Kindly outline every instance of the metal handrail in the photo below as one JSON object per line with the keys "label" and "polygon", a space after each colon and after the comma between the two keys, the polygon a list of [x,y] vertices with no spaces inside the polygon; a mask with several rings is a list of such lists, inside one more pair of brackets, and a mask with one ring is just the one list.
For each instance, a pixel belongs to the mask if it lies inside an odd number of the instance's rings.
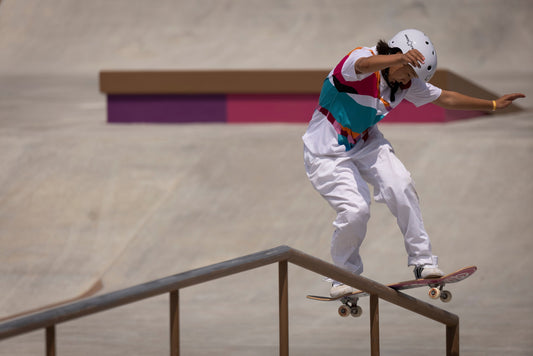
{"label": "metal handrail", "polygon": [[46,329],[46,356],[55,356],[55,325],[64,322],[110,309],[166,293],[170,293],[171,356],[179,355],[179,290],[183,288],[275,263],[279,263],[279,299],[280,355],[288,355],[288,293],[287,264],[291,263],[359,289],[370,294],[371,344],[371,355],[379,355],[379,332],[378,299],[382,299],[446,325],[446,341],[447,355],[459,355],[459,319],[456,315],[361,276],[356,275],[334,265],[287,246],[280,246],[275,248],[163,278],[99,296],[89,298],[5,322],[0,325],[0,340],[40,329]]}

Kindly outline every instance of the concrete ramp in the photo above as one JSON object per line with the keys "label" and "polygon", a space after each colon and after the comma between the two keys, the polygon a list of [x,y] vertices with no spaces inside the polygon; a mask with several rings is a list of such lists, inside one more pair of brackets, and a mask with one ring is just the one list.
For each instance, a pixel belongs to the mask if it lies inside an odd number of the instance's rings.
{"label": "concrete ramp", "polygon": [[[85,292],[84,283],[100,279],[103,293],[286,243],[327,260],[333,213],[306,181],[301,161],[301,135],[306,127],[301,125],[270,125],[104,126],[100,124],[83,124],[83,130],[63,128],[64,134],[99,147],[111,136],[113,150],[107,150],[105,165],[95,153],[84,159],[93,167],[81,171],[77,180],[80,186],[96,186],[89,190],[72,189],[66,192],[72,199],[49,198],[39,203],[26,201],[28,208],[22,216],[10,215],[11,225],[2,220],[3,231],[18,236],[17,242],[2,243],[11,258],[9,266],[25,266],[48,283],[36,293],[35,278],[22,278],[15,291],[3,300],[4,314],[78,297]],[[474,277],[453,287],[454,299],[446,308],[461,316],[461,344],[472,350],[503,350],[512,342],[516,355],[532,346],[527,335],[533,326],[524,316],[532,311],[529,302],[533,292],[514,271],[533,268],[526,255],[531,245],[528,232],[533,231],[528,211],[533,195],[529,166],[524,166],[533,153],[532,122],[529,114],[446,124],[381,126],[414,176],[422,202],[425,221],[443,268],[450,271],[473,263],[480,268]],[[263,351],[276,347],[276,322],[269,317],[276,288],[275,271],[267,268],[183,291],[184,350],[207,353],[218,347],[244,354],[256,345],[269,345]],[[338,351],[365,350],[368,344],[363,338],[361,347],[345,338],[334,308],[304,300],[306,294],[324,294],[330,288],[319,276],[291,267],[290,274],[291,331],[291,345],[301,352],[312,354],[334,342]],[[374,203],[368,236],[363,248],[366,277],[388,283],[410,278],[401,236],[386,207]],[[103,329],[97,325],[119,317],[121,324],[144,310],[143,332],[167,334],[156,325],[167,317],[153,312],[166,309],[166,298],[152,301],[96,318],[65,324],[65,330],[78,335],[116,332],[118,319]],[[394,335],[407,328],[441,335],[440,329],[383,304],[383,350],[402,346],[406,351],[413,340]],[[47,235],[39,218],[45,205],[68,213],[80,208],[79,215],[71,217],[69,230],[77,232],[76,249],[53,243],[61,234]],[[234,326],[242,322],[252,331],[256,322],[267,323],[261,333],[242,334],[231,347],[224,342],[234,334],[220,331],[229,319]],[[58,256],[65,256],[63,273],[55,272],[53,263],[35,269],[28,258],[26,250],[37,244],[42,260],[56,261]],[[58,231],[64,214],[49,213],[47,229]],[[195,330],[215,334],[205,323],[218,330],[210,344],[195,337]],[[349,322],[354,334],[367,335],[367,323]],[[65,153],[58,157],[48,156],[47,166],[60,166],[66,162]],[[86,220],[94,206],[102,206],[102,213],[89,225]],[[216,149],[198,141],[208,133]],[[14,339],[0,345],[8,350],[19,345]],[[37,335],[34,341],[21,341],[26,345],[39,345],[43,340]],[[34,228],[31,234],[20,233],[23,225]],[[95,251],[85,254],[86,262],[73,251]],[[440,347],[426,344],[420,354]],[[510,330],[507,324],[519,322],[522,328]],[[219,297],[216,303],[209,302],[214,289]],[[513,292],[493,294],[496,287]],[[164,352],[157,346],[145,352]],[[3,279],[4,288],[10,288],[9,280]],[[424,291],[412,295],[425,299]],[[36,174],[40,169],[26,168]],[[75,143],[70,151],[79,149]]]}

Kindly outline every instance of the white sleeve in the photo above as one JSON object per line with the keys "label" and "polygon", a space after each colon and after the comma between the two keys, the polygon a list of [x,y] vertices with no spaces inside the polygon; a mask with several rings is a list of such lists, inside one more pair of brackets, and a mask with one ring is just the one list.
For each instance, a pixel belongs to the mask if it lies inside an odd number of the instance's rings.
{"label": "white sleeve", "polygon": [[346,81],[360,81],[373,74],[374,73],[369,73],[357,74],[355,70],[355,64],[359,58],[363,58],[370,57],[374,54],[371,48],[365,47],[361,47],[363,48],[356,49],[351,52],[342,67],[342,75]]}
{"label": "white sleeve", "polygon": [[410,87],[405,97],[405,99],[411,102],[417,107],[430,103],[434,101],[440,97],[442,90],[439,88],[429,83],[426,83],[421,80],[417,78],[414,78]]}

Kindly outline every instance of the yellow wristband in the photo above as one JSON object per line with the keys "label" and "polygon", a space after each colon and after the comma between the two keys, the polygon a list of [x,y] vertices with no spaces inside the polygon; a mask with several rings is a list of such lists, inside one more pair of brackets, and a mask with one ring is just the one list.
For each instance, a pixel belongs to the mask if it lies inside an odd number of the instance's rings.
{"label": "yellow wristband", "polygon": [[492,104],[493,106],[492,111],[496,111],[496,107],[497,109],[496,105],[496,101],[494,100],[492,100]]}

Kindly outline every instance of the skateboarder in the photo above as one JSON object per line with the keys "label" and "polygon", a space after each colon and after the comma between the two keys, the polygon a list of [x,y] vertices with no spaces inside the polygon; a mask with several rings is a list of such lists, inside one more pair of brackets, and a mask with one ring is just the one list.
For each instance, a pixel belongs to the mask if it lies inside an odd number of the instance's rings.
{"label": "skateboarder", "polygon": [[[331,244],[331,255],[334,263],[357,274],[363,273],[363,264],[358,250],[365,237],[369,218],[371,197],[367,182],[374,187],[374,199],[387,205],[394,216],[404,237],[409,266],[414,266],[415,278],[433,278],[445,275],[438,267],[437,257],[432,254],[430,240],[424,227],[417,194],[409,172],[395,155],[392,147],[375,124],[381,120],[403,100],[407,100],[418,106],[432,102],[447,109],[495,111],[506,107],[524,94],[509,94],[494,100],[485,100],[441,89],[428,83],[437,68],[437,55],[430,38],[419,30],[409,29],[398,33],[389,42],[379,41],[375,47],[358,47],[343,58],[329,74],[323,84],[318,105],[303,137],[305,169],[312,184],[336,211],[335,229]],[[351,287],[334,281],[330,294],[334,297],[354,291]]]}

